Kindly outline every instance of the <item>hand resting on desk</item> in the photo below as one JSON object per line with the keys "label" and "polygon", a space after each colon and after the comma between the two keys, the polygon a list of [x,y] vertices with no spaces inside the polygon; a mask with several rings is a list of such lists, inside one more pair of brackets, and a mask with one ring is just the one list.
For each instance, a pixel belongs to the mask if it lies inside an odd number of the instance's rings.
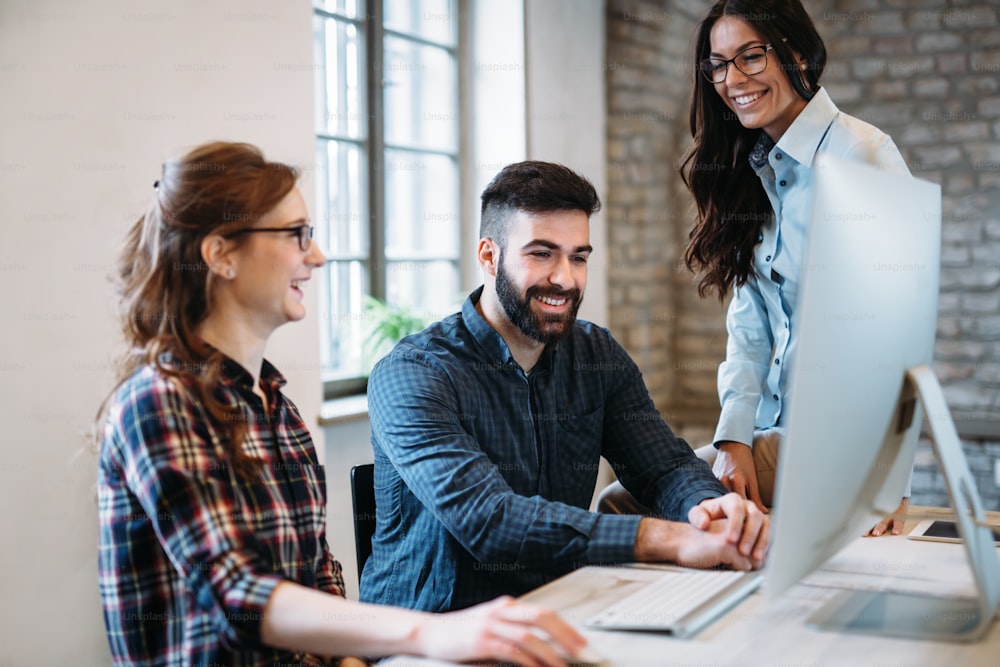
{"label": "hand resting on desk", "polygon": [[902,530],[909,505],[909,497],[903,497],[896,511],[890,516],[885,518],[868,531],[864,536],[867,537],[877,537],[884,534],[899,535]]}
{"label": "hand resting on desk", "polygon": [[704,501],[689,511],[689,524],[647,517],[641,521],[636,541],[636,560],[640,562],[670,561],[684,566],[703,568],[724,565],[740,570],[760,569],[763,565],[770,539],[770,521],[754,503],[733,493]]}
{"label": "hand resting on desk", "polygon": [[471,659],[498,659],[524,666],[564,667],[567,663],[586,662],[592,653],[586,647],[586,639],[574,628],[553,611],[517,601],[510,597],[503,597],[484,603],[462,610],[431,616],[416,638],[422,654],[452,661],[465,661]]}

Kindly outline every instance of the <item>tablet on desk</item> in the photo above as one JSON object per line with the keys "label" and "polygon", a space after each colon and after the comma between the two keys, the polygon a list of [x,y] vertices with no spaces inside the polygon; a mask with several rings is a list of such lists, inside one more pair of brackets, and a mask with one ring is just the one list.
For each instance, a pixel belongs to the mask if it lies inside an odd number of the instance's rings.
{"label": "tablet on desk", "polygon": [[[909,539],[946,542],[961,543],[961,538],[958,533],[957,525],[954,521],[935,519],[927,519],[920,522],[908,535]],[[1000,525],[992,529],[995,541],[1000,547]]]}

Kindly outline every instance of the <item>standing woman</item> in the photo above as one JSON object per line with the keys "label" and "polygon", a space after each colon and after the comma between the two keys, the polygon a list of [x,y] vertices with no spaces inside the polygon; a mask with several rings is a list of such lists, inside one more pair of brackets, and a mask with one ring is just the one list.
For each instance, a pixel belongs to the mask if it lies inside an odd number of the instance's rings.
{"label": "standing woman", "polygon": [[[165,165],[148,212],[131,228],[118,266],[123,331],[128,348],[116,388],[108,402],[99,465],[99,585],[114,664],[187,665],[361,664],[355,659],[330,659],[323,656],[421,654],[452,660],[501,659],[524,665],[563,665],[553,646],[575,655],[585,640],[553,613],[503,599],[452,615],[433,615],[344,600],[340,565],[330,554],[325,536],[325,476],[307,429],[295,406],[281,393],[285,378],[264,358],[266,342],[277,326],[304,318],[303,289],[313,270],[324,265],[292,167],[267,161],[253,145],[210,142]],[[550,636],[552,644],[544,643],[534,631]]]}
{"label": "standing woman", "polygon": [[[715,292],[721,301],[734,289],[727,316],[727,358],[719,369],[718,382],[722,411],[712,445],[700,450],[724,485],[765,507],[771,505],[778,445],[786,422],[790,368],[798,340],[791,319],[802,275],[803,246],[807,237],[813,184],[812,166],[818,154],[828,154],[906,175],[909,171],[890,137],[869,124],[839,111],[819,81],[826,62],[826,47],[799,0],[719,0],[701,23],[695,46],[696,77],[690,115],[693,142],[681,166],[681,176],[694,196],[698,215],[685,256],[688,267],[700,274],[699,294]],[[902,522],[886,519],[869,534],[898,533]],[[905,512],[906,497],[899,508]]]}

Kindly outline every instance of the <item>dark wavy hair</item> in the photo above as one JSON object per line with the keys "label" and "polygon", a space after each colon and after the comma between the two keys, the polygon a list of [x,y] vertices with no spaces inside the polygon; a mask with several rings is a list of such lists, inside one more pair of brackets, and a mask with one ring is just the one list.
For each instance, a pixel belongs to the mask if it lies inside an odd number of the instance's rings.
{"label": "dark wavy hair", "polygon": [[[690,234],[685,259],[688,268],[701,276],[698,285],[700,296],[715,290],[720,300],[724,299],[731,287],[745,284],[753,272],[753,252],[763,224],[772,212],[766,193],[748,161],[748,157],[762,130],[745,128],[716,92],[713,85],[696,71],[690,111],[690,128],[693,139],[680,165],[681,178],[694,196],[698,218]],[[711,54],[710,34],[717,20],[724,16],[741,19],[757,32],[761,40],[772,46],[768,67],[773,67],[776,61],[794,89],[804,100],[810,100],[818,89],[818,82],[826,63],[826,48],[814,25],[799,0],[719,0],[700,24],[695,40],[694,61],[696,65]],[[799,54],[806,67],[798,67],[795,54]]]}
{"label": "dark wavy hair", "polygon": [[[139,368],[148,364],[194,393],[223,434],[225,453],[233,467],[244,477],[254,471],[257,463],[243,452],[242,444],[248,428],[239,406],[223,404],[214,394],[220,378],[222,354],[204,344],[194,333],[212,309],[213,274],[201,255],[201,242],[210,234],[228,235],[249,226],[276,206],[295,186],[299,172],[288,165],[265,160],[259,148],[245,143],[213,142],[198,146],[179,159],[165,162],[149,208],[129,231],[119,255],[115,279],[120,305],[120,324],[127,348],[119,363],[115,390]],[[174,360],[165,365],[160,357],[167,352]],[[106,406],[102,406],[98,419],[102,417]]]}
{"label": "dark wavy hair", "polygon": [[600,210],[601,203],[594,187],[589,180],[561,164],[538,161],[525,161],[505,166],[493,179],[484,190],[481,196],[480,238],[491,238],[502,250],[505,246],[511,213],[518,210],[534,213],[579,210],[590,216]]}

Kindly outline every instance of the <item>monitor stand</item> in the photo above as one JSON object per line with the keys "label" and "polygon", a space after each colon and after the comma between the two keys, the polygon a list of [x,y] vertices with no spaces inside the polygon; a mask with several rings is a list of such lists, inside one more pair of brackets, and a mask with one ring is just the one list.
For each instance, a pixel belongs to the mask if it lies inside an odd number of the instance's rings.
{"label": "monitor stand", "polygon": [[976,598],[945,598],[903,593],[845,591],[807,621],[821,628],[839,631],[851,631],[929,640],[972,641],[980,638],[988,631],[1000,603],[1000,561],[992,532],[988,527],[981,499],[968,466],[948,407],[936,375],[926,366],[922,365],[907,370],[906,379],[914,387],[927,416],[934,450],[944,476],[972,573],[977,594]]}

